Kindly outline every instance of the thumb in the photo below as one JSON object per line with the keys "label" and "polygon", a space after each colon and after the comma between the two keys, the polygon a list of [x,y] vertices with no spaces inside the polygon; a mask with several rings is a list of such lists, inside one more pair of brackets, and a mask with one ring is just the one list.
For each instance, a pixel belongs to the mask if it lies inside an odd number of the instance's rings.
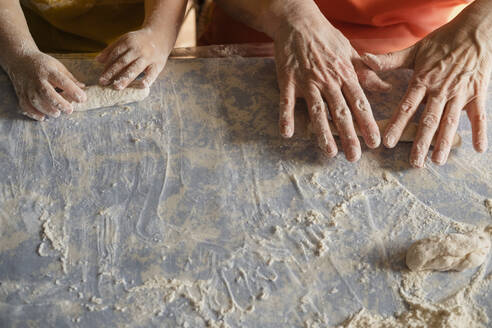
{"label": "thumb", "polygon": [[382,92],[387,92],[391,90],[392,86],[387,82],[382,79],[371,69],[358,57],[353,61],[353,65],[357,75],[359,82],[363,88],[369,91]]}
{"label": "thumb", "polygon": [[361,56],[362,61],[368,66],[372,69],[378,71],[385,71],[392,70],[400,68],[411,68],[413,64],[415,49],[415,45],[400,51],[377,55],[366,53]]}

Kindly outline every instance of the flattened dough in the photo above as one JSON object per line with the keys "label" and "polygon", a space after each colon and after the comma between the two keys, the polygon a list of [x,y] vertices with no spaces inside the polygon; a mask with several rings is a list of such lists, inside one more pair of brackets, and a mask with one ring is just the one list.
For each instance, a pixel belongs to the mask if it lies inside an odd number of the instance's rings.
{"label": "flattened dough", "polygon": [[123,105],[128,103],[140,101],[144,99],[148,96],[150,91],[149,88],[140,89],[132,88],[127,88],[123,90],[116,90],[110,87],[104,87],[97,85],[93,85],[85,88],[84,90],[87,96],[87,100],[83,103],[79,103],[73,102],[72,104],[74,111],[85,111],[98,108],[119,105]]}
{"label": "flattened dough", "polygon": [[491,247],[490,236],[487,232],[474,232],[476,233],[461,234],[455,233],[442,236],[435,236],[420,240],[411,245],[406,254],[406,263],[410,270],[415,271],[429,270],[444,271],[454,270],[455,271],[461,271],[475,267],[483,263],[487,257]]}

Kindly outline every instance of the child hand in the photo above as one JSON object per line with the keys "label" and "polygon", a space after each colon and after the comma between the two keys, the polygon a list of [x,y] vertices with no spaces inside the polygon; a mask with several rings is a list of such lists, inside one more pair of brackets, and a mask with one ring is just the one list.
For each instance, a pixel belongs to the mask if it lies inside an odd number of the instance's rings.
{"label": "child hand", "polygon": [[[100,78],[99,83],[104,86],[112,84],[115,89],[124,89],[130,84],[135,87],[140,88],[144,88],[150,86],[155,80],[164,67],[172,47],[167,45],[167,42],[160,40],[159,34],[148,28],[142,28],[142,29],[125,34],[102,51],[95,59],[104,64],[105,64],[105,69]],[[144,78],[138,80],[134,80],[142,73],[144,73]]]}
{"label": "child hand", "polygon": [[19,102],[19,106],[22,114],[39,121],[43,121],[46,115],[53,117],[58,117],[62,111],[69,114],[73,112],[71,101],[82,102],[86,100],[86,96],[83,90],[84,84],[78,81],[66,68],[63,64],[56,59],[39,51],[36,51],[16,58],[7,69],[9,75],[17,95]]}

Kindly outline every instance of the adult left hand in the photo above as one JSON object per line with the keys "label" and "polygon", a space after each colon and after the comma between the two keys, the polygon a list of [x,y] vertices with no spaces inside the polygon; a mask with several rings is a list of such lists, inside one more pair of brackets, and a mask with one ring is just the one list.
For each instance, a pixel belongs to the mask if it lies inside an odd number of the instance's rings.
{"label": "adult left hand", "polygon": [[363,56],[364,62],[374,70],[384,71],[400,68],[412,68],[414,72],[406,93],[392,117],[383,137],[384,146],[391,148],[396,145],[404,129],[417,110],[419,104],[426,99],[426,106],[422,113],[416,138],[411,151],[410,162],[413,167],[423,167],[432,139],[436,135],[435,147],[432,156],[432,161],[442,166],[447,160],[453,139],[456,133],[462,109],[466,110],[472,127],[473,143],[476,152],[483,152],[487,149],[486,116],[485,104],[492,67],[491,17],[481,17],[474,8],[467,8],[454,20],[438,29],[413,46],[402,51],[380,55],[367,54]]}

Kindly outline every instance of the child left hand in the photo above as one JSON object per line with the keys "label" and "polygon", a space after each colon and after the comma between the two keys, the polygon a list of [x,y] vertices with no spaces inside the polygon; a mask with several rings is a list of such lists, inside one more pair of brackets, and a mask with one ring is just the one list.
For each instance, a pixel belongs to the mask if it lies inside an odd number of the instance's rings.
{"label": "child left hand", "polygon": [[[133,87],[140,88],[150,87],[166,64],[169,54],[172,49],[172,44],[169,44],[153,30],[149,28],[142,28],[142,29],[125,34],[102,51],[95,59],[101,63],[105,64],[105,69],[98,82],[105,87],[111,85],[116,89],[120,90],[126,88],[130,83]],[[144,75],[141,79],[135,80],[142,72]]]}

